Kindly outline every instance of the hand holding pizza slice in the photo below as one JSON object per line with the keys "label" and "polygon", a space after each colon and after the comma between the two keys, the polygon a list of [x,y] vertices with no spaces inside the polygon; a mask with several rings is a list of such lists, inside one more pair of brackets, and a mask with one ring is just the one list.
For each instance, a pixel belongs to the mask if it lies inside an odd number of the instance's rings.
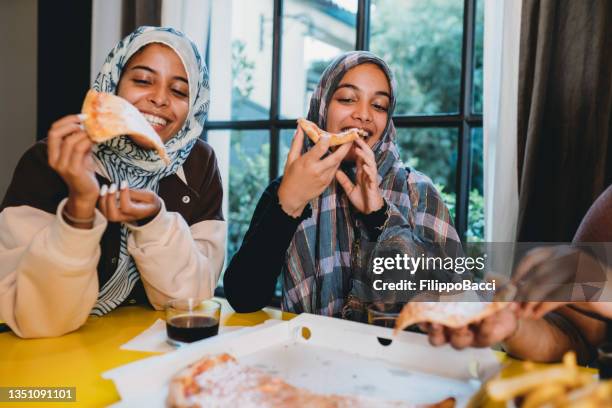
{"label": "hand holding pizza slice", "polygon": [[442,325],[451,328],[458,328],[463,327],[486,318],[503,309],[508,306],[508,302],[410,302],[405,305],[396,321],[395,328],[396,333],[411,325],[418,323],[433,323]]}
{"label": "hand holding pizza slice", "polygon": [[145,148],[155,149],[166,165],[170,163],[163,141],[140,112],[134,106],[124,99],[113,94],[98,92],[92,89],[87,93],[81,110],[84,115],[83,124],[90,138],[96,143],[101,143],[121,135],[128,135]]}

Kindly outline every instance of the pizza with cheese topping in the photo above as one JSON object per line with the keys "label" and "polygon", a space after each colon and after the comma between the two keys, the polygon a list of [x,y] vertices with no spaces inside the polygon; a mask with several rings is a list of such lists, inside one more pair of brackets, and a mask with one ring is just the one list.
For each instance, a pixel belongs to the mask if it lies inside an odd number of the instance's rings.
{"label": "pizza with cheese topping", "polygon": [[121,135],[128,135],[145,148],[155,149],[161,158],[168,165],[170,161],[163,142],[159,136],[137,108],[124,99],[114,94],[98,92],[92,89],[87,92],[82,108],[83,122],[86,131],[93,142],[101,143]]}
{"label": "pizza with cheese topping", "polygon": [[171,381],[166,406],[174,408],[214,408],[229,407],[252,408],[361,408],[379,407],[384,408],[400,407],[419,408],[454,408],[454,398],[449,398],[434,405],[419,405],[401,401],[386,401],[367,397],[318,394],[292,385],[259,369],[240,364],[237,360],[228,354],[221,354],[203,358],[179,372]]}

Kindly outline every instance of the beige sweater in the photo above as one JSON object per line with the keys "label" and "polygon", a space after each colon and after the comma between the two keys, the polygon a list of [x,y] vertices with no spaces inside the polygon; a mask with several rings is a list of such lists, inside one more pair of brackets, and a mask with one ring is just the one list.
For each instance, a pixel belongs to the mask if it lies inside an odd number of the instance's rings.
{"label": "beige sweater", "polygon": [[[97,211],[93,229],[86,230],[74,228],[67,224],[60,215],[66,200],[62,200],[55,215],[27,206],[9,207],[0,213],[0,316],[19,337],[43,337],[58,336],[77,329],[84,324],[96,300],[98,293],[97,265],[100,257],[99,242],[107,224],[106,219]],[[197,297],[204,298],[212,297],[224,262],[226,226],[224,221],[210,220],[200,222],[189,227],[180,214],[166,211],[164,206],[154,220],[142,227],[129,226],[132,232],[128,241],[128,251],[135,260],[149,300],[156,309],[161,309],[166,301],[173,298]]]}

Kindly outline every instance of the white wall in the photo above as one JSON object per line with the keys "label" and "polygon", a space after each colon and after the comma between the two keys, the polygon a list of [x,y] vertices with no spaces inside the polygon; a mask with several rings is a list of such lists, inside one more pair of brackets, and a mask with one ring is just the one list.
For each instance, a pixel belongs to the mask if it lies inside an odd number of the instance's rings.
{"label": "white wall", "polygon": [[36,108],[37,88],[37,0],[1,0],[0,5],[0,54],[2,58],[0,65],[0,197],[3,198],[18,160],[28,147],[36,141],[36,122],[37,112]]}

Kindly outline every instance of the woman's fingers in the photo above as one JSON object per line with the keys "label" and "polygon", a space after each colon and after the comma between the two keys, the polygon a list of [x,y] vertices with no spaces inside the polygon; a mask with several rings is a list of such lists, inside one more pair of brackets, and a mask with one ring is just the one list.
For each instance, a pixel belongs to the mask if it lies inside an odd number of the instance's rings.
{"label": "woman's fingers", "polygon": [[50,165],[54,168],[57,166],[63,149],[64,143],[68,141],[73,134],[81,133],[86,136],[86,134],[78,124],[74,123],[69,123],[62,126],[50,130],[48,134],[48,160]]}
{"label": "woman's fingers", "polygon": [[337,148],[336,150],[327,157],[317,163],[323,171],[333,169],[335,170],[341,163],[351,148],[352,144],[350,143],[346,143]]}
{"label": "woman's fingers", "polygon": [[58,128],[70,123],[74,123],[78,124],[82,123],[81,116],[80,114],[72,114],[63,117],[56,121],[52,124],[50,129]]}
{"label": "woman's fingers", "polygon": [[444,331],[444,327],[438,324],[431,324],[428,334],[429,341],[431,345],[436,346],[440,346],[446,344],[447,342],[446,336]]}
{"label": "woman's fingers", "polygon": [[118,207],[117,198],[118,200],[117,193],[117,186],[114,182],[109,188],[105,198],[106,202],[106,216],[108,220],[116,222],[121,220],[121,213]]}
{"label": "woman's fingers", "polygon": [[131,192],[128,186],[128,184],[125,180],[120,183],[119,190],[119,199],[120,209],[121,213],[130,213],[132,209]]}
{"label": "woman's fingers", "polygon": [[357,147],[355,150],[355,154],[363,159],[363,161],[369,164],[376,165],[376,158],[374,154],[368,145],[361,139],[357,139],[356,144],[357,142]]}
{"label": "woman's fingers", "polygon": [[359,138],[354,141],[355,142],[359,148],[355,150],[357,150],[361,151],[364,155],[364,159],[366,159],[366,162],[375,162],[375,157],[374,153],[371,148],[363,139]]}
{"label": "woman's fingers", "polygon": [[92,144],[91,140],[85,135],[86,137],[82,138],[74,145],[72,154],[70,158],[69,167],[69,171],[75,172],[75,175],[82,173],[88,170],[85,166],[86,162],[84,157],[91,153]]}
{"label": "woman's fingers", "polygon": [[466,326],[456,329],[452,329],[447,331],[450,342],[452,346],[456,349],[460,350],[473,345],[474,341],[474,333]]}
{"label": "woman's fingers", "polygon": [[63,173],[67,171],[71,162],[71,159],[75,153],[75,148],[80,142],[85,140],[87,141],[88,137],[86,133],[80,130],[79,132],[72,134],[68,137],[64,138],[61,144],[59,157],[55,165],[55,169],[60,173]]}
{"label": "woman's fingers", "polygon": [[350,196],[350,195],[355,187],[355,186],[346,174],[341,170],[337,170],[335,174],[336,179],[346,193],[346,194]]}
{"label": "woman's fingers", "polygon": [[139,189],[131,189],[130,192],[130,197],[132,201],[137,202],[150,203],[154,203],[156,199],[156,195],[153,191],[149,190]]}
{"label": "woman's fingers", "polygon": [[294,134],[289,152],[287,158],[287,160],[285,165],[285,169],[298,158],[300,157],[302,148],[303,147],[304,133],[301,127],[298,126]]}
{"label": "woman's fingers", "polygon": [[330,137],[321,137],[317,143],[306,153],[302,156],[307,160],[313,162],[318,162],[322,156],[323,156],[328,152],[330,144]]}

